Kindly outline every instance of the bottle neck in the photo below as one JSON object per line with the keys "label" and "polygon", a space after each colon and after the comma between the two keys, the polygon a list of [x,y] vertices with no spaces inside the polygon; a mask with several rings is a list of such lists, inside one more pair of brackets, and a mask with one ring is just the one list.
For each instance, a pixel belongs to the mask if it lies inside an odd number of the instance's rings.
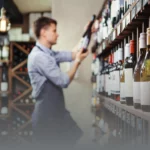
{"label": "bottle neck", "polygon": [[141,55],[146,52],[146,48],[141,48],[139,52],[140,54]]}
{"label": "bottle neck", "polygon": [[150,51],[150,45],[147,45],[147,51]]}

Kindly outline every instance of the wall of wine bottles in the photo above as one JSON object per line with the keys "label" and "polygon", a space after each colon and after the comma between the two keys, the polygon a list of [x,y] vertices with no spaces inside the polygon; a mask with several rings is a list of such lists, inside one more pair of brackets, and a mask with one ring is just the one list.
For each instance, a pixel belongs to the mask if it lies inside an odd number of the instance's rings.
{"label": "wall of wine bottles", "polygon": [[[1,123],[0,132],[0,141],[10,142],[15,141],[20,142],[25,140],[31,142],[31,138],[33,134],[31,126],[31,115],[34,108],[35,100],[33,99],[32,98],[31,94],[32,90],[28,74],[27,65],[27,59],[28,55],[33,47],[35,43],[33,42],[13,42],[9,43],[9,39],[7,33],[6,35],[2,34],[0,37],[0,91],[0,125]],[[4,144],[4,142],[1,143]]]}
{"label": "wall of wine bottles", "polygon": [[[97,110],[101,108],[101,100],[104,100],[104,108],[113,115],[118,118],[115,122],[116,126],[119,119],[124,124],[126,121],[129,137],[125,135],[127,130],[121,132],[125,133],[121,135],[119,130],[119,138],[125,138],[131,142],[135,142],[138,137],[138,141],[148,143],[150,139],[150,91],[149,93],[150,85],[150,67],[149,63],[150,59],[150,50],[149,52],[150,44],[150,0],[134,0],[130,1],[126,0],[106,0],[104,6],[98,19],[99,25],[98,31],[95,34],[94,38],[95,42],[92,48],[93,56],[93,60],[91,68],[92,70],[92,76],[91,80],[93,84],[92,101],[92,106]],[[133,136],[129,133],[133,133],[134,137]],[[137,136],[139,132],[140,136]]]}
{"label": "wall of wine bottles", "polygon": [[10,98],[11,91],[10,87],[11,77],[10,73],[11,69],[9,47],[10,43],[9,42],[9,37],[7,33],[0,33],[0,143],[2,144],[6,143],[6,142],[9,138],[9,129],[10,125],[9,118],[11,111],[10,101],[11,97]]}
{"label": "wall of wine bottles", "polygon": [[33,111],[35,102],[31,95],[32,89],[30,84],[30,80],[28,75],[27,64],[27,59],[28,55],[34,46],[36,44],[33,42],[11,42],[10,49],[10,59],[12,68],[11,69],[11,85],[10,85],[12,90],[11,101],[12,110],[11,115],[12,120],[11,123],[12,123],[11,130],[14,135],[24,138],[26,140],[31,142],[31,138],[33,133],[32,131],[31,124],[31,115]]}

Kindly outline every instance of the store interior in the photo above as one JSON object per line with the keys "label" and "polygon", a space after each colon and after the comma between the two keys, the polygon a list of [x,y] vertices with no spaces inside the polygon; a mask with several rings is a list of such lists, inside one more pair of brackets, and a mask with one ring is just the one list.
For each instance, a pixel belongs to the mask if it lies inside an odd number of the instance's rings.
{"label": "store interior", "polygon": [[[77,71],[74,79],[68,88],[64,89],[65,103],[67,109],[79,127],[84,133],[77,143],[80,146],[91,148],[97,148],[111,146],[118,146],[122,147],[127,145],[131,145],[138,150],[138,145],[149,146],[150,140],[150,62],[150,1],[148,0],[65,0],[34,0],[30,1],[16,0],[1,0],[0,5],[1,12],[0,19],[0,110],[0,145],[4,146],[13,145],[32,144],[32,138],[33,134],[31,122],[31,117],[36,101],[31,95],[32,89],[28,73],[27,62],[28,56],[35,45],[36,41],[33,31],[33,22],[40,17],[44,16],[56,19],[58,23],[57,30],[59,37],[57,43],[52,49],[56,51],[73,51],[78,49],[75,47],[84,37],[84,32],[88,26],[89,21],[92,22],[91,18],[95,13],[96,17],[93,22],[92,27],[95,31],[90,33],[90,41],[88,47],[89,53],[88,57],[84,60]],[[62,63],[60,67],[63,72],[68,72],[72,66],[72,62]]]}

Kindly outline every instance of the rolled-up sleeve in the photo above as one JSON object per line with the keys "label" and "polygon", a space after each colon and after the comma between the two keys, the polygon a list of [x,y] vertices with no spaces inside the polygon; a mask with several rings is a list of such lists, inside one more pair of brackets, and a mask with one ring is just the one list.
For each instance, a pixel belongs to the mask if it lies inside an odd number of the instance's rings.
{"label": "rolled-up sleeve", "polygon": [[63,51],[61,52],[62,51],[59,51],[55,52],[55,58],[58,63],[65,62],[69,62],[73,61],[72,56],[72,52]]}
{"label": "rolled-up sleeve", "polygon": [[36,68],[40,74],[41,75],[45,76],[48,79],[56,85],[62,88],[67,88],[70,82],[70,78],[69,78],[68,74],[62,72],[56,63],[56,61],[53,57],[45,55],[40,56],[38,55],[37,54],[38,60],[36,57],[35,61],[36,60],[35,64]]}

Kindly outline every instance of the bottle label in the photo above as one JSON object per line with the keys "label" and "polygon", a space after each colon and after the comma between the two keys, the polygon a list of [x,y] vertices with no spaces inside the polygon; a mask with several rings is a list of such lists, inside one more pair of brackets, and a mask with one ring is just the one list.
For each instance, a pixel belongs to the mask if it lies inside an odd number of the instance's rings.
{"label": "bottle label", "polygon": [[118,61],[121,60],[123,60],[123,49],[121,47],[118,51]]}
{"label": "bottle label", "polygon": [[86,49],[87,49],[89,41],[88,37],[86,36],[82,39],[81,48]]}
{"label": "bottle label", "polygon": [[125,97],[125,83],[121,82],[120,85],[120,98],[124,99]]}
{"label": "bottle label", "polygon": [[133,97],[133,69],[131,68],[126,68],[125,71],[125,96],[128,97]]}
{"label": "bottle label", "polygon": [[126,25],[126,19],[124,17],[122,24],[122,31],[123,31]]}
{"label": "bottle label", "polygon": [[111,93],[111,72],[108,77],[108,94],[110,97]]}
{"label": "bottle label", "polygon": [[129,13],[126,17],[126,25],[128,25],[130,23],[131,19],[131,14]]}
{"label": "bottle label", "polygon": [[9,57],[9,53],[8,49],[4,48],[3,49],[2,54],[2,58],[8,58]]}
{"label": "bottle label", "polygon": [[140,103],[140,82],[133,82],[133,99],[134,103]]}
{"label": "bottle label", "polygon": [[105,92],[108,92],[108,77],[109,77],[107,73],[105,76]]}
{"label": "bottle label", "polygon": [[114,94],[120,94],[120,71],[114,71],[113,75],[114,79],[114,92],[113,90]]}
{"label": "bottle label", "polygon": [[146,75],[149,76],[150,76],[150,60],[146,60],[145,63],[145,67]]}
{"label": "bottle label", "polygon": [[141,105],[150,105],[150,82],[149,81],[147,82],[141,82],[141,98],[140,96],[141,100]]}
{"label": "bottle label", "polygon": [[1,82],[1,91],[7,91],[8,89],[8,83],[6,82]]}
{"label": "bottle label", "polygon": [[100,65],[99,59],[97,57],[95,63],[95,64],[94,68],[95,66],[94,70],[94,74],[97,75],[99,71]]}
{"label": "bottle label", "polygon": [[136,13],[136,8],[135,6],[132,10],[131,15],[131,19],[133,19],[135,17]]}

